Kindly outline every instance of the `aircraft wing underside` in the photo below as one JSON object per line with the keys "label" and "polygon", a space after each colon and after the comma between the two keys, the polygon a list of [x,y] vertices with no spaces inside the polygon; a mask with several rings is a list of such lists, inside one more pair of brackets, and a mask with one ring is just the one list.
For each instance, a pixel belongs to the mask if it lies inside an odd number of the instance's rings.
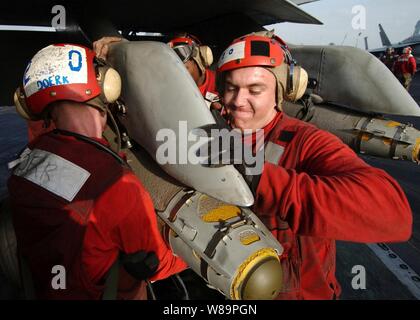
{"label": "aircraft wing underside", "polygon": [[[297,5],[314,1],[300,0],[277,0],[255,1],[250,0],[232,1],[208,1],[198,5],[196,1],[186,0],[181,0],[169,2],[160,0],[150,1],[137,1],[121,0],[117,2],[89,1],[88,5],[85,1],[64,1],[64,5],[72,16],[78,18],[84,15],[105,15],[114,23],[117,28],[124,29],[129,28],[147,31],[164,31],[183,28],[196,24],[226,16],[237,14],[242,14],[246,15],[261,25],[271,24],[285,21],[303,23],[321,24],[321,22],[301,9]],[[50,25],[52,17],[51,10],[58,1],[50,0],[40,0],[36,2],[4,2],[0,4],[0,24]]]}

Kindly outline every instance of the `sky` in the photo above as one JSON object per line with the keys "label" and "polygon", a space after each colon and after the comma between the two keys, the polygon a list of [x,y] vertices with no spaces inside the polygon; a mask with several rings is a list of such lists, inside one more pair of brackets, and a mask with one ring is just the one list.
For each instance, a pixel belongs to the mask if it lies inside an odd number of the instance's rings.
{"label": "sky", "polygon": [[[321,0],[316,2],[303,5],[300,6],[301,8],[324,23],[324,25],[313,25],[290,23],[284,23],[268,26],[275,29],[276,33],[286,41],[294,44],[325,45],[332,43],[339,45],[343,45],[356,46],[363,49],[365,48],[364,37],[368,36],[368,41],[369,49],[377,48],[382,46],[379,34],[378,24],[381,23],[392,44],[401,41],[412,35],[417,21],[420,20],[420,0]],[[363,10],[366,12],[365,17],[365,24],[363,24]],[[352,13],[353,7],[356,11]]]}

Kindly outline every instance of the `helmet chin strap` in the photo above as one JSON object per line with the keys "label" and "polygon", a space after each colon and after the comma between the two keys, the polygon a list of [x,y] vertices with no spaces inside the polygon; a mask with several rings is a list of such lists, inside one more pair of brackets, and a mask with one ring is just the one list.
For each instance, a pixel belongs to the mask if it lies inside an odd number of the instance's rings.
{"label": "helmet chin strap", "polygon": [[287,94],[291,94],[289,93],[293,92],[293,86],[294,68],[294,61],[291,61],[291,62],[289,66],[289,76],[287,82],[288,80],[287,89]]}
{"label": "helmet chin strap", "polygon": [[117,136],[117,148],[116,152],[119,153],[121,150],[121,134],[117,124],[113,115],[109,109],[110,108],[105,108],[107,109],[107,113],[111,121],[112,125],[115,129],[115,132]]}
{"label": "helmet chin strap", "polygon": [[93,99],[86,102],[85,103],[85,104],[98,110],[102,112],[106,112],[107,116],[111,123],[114,128],[117,140],[117,149],[113,151],[119,153],[121,150],[121,134],[118,126],[115,119],[108,106],[97,97]]}

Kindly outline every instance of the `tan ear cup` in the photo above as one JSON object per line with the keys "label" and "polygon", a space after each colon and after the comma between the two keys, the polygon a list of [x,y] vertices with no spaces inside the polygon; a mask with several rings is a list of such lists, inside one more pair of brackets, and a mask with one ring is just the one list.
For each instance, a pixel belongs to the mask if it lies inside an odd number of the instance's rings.
{"label": "tan ear cup", "polygon": [[296,77],[294,77],[294,81],[293,86],[294,84],[294,88],[293,93],[294,91],[293,101],[296,101],[300,99],[304,94],[306,90],[308,83],[308,74],[305,69],[299,66],[300,67],[295,67],[295,71]]}
{"label": "tan ear cup", "polygon": [[104,103],[106,104],[115,102],[119,97],[121,93],[122,82],[119,73],[114,69],[110,67],[99,67],[98,70],[99,75],[98,80],[101,87],[101,97]]}
{"label": "tan ear cup", "polygon": [[212,50],[207,46],[200,46],[199,49],[200,56],[202,60],[204,67],[206,68],[210,67],[213,62],[213,57]]}
{"label": "tan ear cup", "polygon": [[41,118],[34,115],[30,112],[26,104],[25,97],[25,96],[20,87],[18,87],[15,92],[14,95],[14,100],[15,106],[17,111],[20,116],[27,120],[34,121],[41,120]]}
{"label": "tan ear cup", "polygon": [[285,99],[289,101],[294,102],[300,99],[304,94],[307,87],[308,79],[308,75],[307,73],[302,67],[298,66],[294,66],[293,83],[293,87],[289,93],[285,95]]}
{"label": "tan ear cup", "polygon": [[287,84],[288,66],[285,62],[279,66],[274,68],[268,68],[266,69],[273,73],[277,81],[277,107],[281,110],[283,100],[285,97],[287,90]]}
{"label": "tan ear cup", "polygon": [[308,81],[308,74],[302,67],[298,66],[294,66],[293,84],[293,88],[288,88],[290,66],[284,63],[278,67],[266,69],[273,73],[277,80],[277,104],[280,109],[283,99],[292,102],[294,102],[298,100],[302,97],[306,90]]}
{"label": "tan ear cup", "polygon": [[192,57],[198,66],[202,74],[205,74],[207,68],[213,63],[213,55],[211,49],[207,46],[199,46],[201,47],[196,47]]}

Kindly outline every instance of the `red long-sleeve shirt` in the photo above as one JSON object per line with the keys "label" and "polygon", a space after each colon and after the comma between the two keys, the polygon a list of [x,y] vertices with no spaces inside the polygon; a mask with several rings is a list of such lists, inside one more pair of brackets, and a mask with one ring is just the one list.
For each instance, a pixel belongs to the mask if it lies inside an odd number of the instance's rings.
{"label": "red long-sleeve shirt", "polygon": [[87,271],[94,282],[99,281],[111,266],[119,251],[129,254],[142,250],[155,253],[160,262],[155,274],[149,279],[154,280],[160,280],[185,269],[186,265],[179,258],[175,258],[162,238],[157,225],[156,213],[150,196],[134,174],[130,173],[122,177],[97,199],[95,207],[90,217],[84,241],[84,246],[82,254],[82,262],[88,266]]}
{"label": "red long-sleeve shirt", "polygon": [[417,69],[416,61],[413,55],[409,54],[401,54],[403,55],[399,56],[395,64],[395,72],[397,75],[400,74],[411,74],[412,76],[416,73]]}
{"label": "red long-sleeve shirt", "polygon": [[335,240],[341,240],[359,242],[379,242],[406,241],[410,237],[412,221],[411,209],[404,193],[396,181],[384,171],[368,165],[336,137],[311,125],[295,119],[285,118],[279,113],[269,126],[269,131],[273,130],[277,125],[281,126],[281,130],[294,132],[293,138],[285,146],[283,155],[278,165],[266,162],[256,192],[256,201],[254,209],[285,248],[285,253],[282,258],[286,284],[284,291],[278,298],[293,299],[329,299],[340,294],[340,288],[335,277]]}
{"label": "red long-sleeve shirt", "polygon": [[216,76],[215,72],[209,69],[206,69],[205,79],[203,84],[199,87],[200,92],[207,101],[212,102],[218,97],[218,93],[216,89]]}

